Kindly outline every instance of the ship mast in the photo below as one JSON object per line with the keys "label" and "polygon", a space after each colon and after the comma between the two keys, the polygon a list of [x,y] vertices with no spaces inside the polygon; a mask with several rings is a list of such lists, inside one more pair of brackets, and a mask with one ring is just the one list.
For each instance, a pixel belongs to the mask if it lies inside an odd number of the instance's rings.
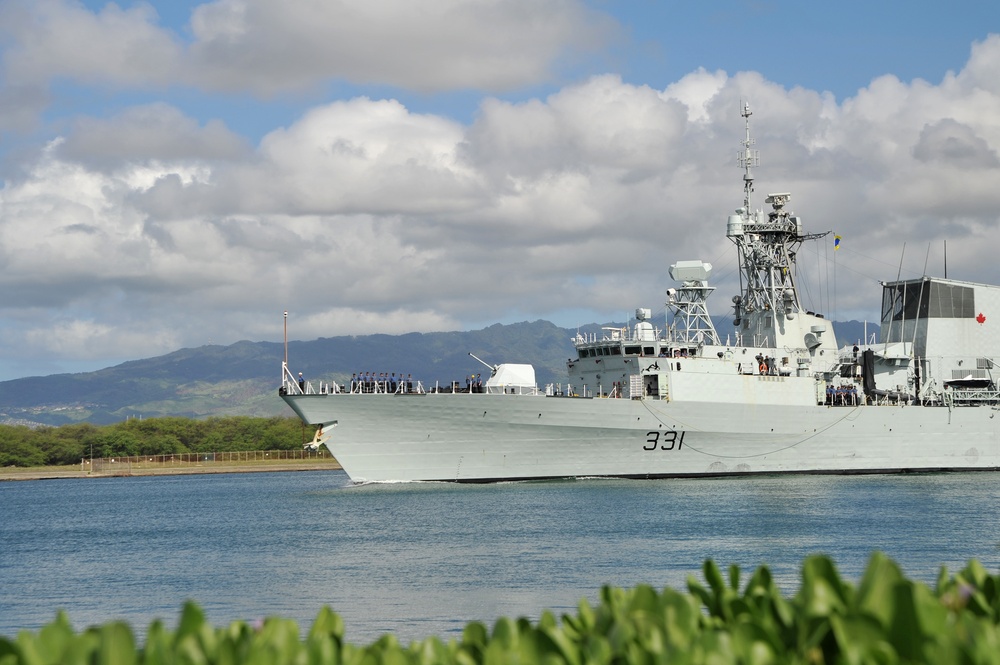
{"label": "ship mast", "polygon": [[750,134],[749,118],[752,114],[749,108],[749,104],[745,103],[741,112],[741,116],[745,119],[745,138],[741,143],[745,149],[738,153],[738,163],[744,170],[744,203],[743,208],[746,212],[751,210],[751,195],[753,191],[753,180],[752,167],[759,166],[759,151],[750,147],[756,143]]}
{"label": "ship mast", "polygon": [[803,234],[801,219],[784,208],[792,196],[788,193],[769,194],[764,201],[772,206],[772,211],[751,210],[751,201],[754,185],[753,167],[759,166],[759,151],[752,148],[756,141],[751,136],[749,119],[752,114],[748,104],[744,104],[741,115],[745,120],[745,137],[741,142],[744,149],[738,153],[738,165],[744,169],[744,203],[728,220],[727,235],[737,246],[744,293],[733,298],[735,313],[734,325],[750,333],[770,338],[772,344],[776,338],[772,333],[786,319],[792,319],[801,308],[795,281],[796,252],[803,241],[821,237],[827,234]]}

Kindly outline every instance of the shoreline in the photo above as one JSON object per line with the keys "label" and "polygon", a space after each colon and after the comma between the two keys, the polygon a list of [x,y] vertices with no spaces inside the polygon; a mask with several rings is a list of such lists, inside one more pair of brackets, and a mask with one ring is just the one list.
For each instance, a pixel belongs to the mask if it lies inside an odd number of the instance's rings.
{"label": "shoreline", "polygon": [[158,464],[138,464],[122,465],[122,469],[103,472],[91,472],[81,469],[79,465],[70,466],[32,467],[0,467],[0,482],[9,481],[44,480],[74,478],[81,479],[124,477],[186,475],[232,473],[285,472],[327,470],[339,470],[343,468],[333,457],[324,459],[280,460],[270,461],[262,460],[235,462],[218,462],[196,463],[170,466]]}

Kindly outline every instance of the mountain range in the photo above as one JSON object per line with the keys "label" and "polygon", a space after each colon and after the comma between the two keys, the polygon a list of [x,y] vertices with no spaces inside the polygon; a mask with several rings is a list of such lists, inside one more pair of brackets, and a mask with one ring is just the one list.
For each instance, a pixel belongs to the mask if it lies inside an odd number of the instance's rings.
{"label": "mountain range", "polygon": [[[0,424],[57,425],[78,422],[106,424],[132,417],[176,416],[198,418],[229,415],[274,416],[292,413],[277,396],[285,350],[282,343],[241,341],[227,346],[212,345],[180,350],[161,356],[128,362],[93,372],[30,377],[0,382]],[[503,325],[498,324],[476,331],[332,337],[288,343],[289,369],[313,382],[349,382],[351,374],[364,372],[410,374],[425,385],[446,384],[486,370],[470,353],[490,364],[508,362],[533,364],[538,385],[567,382],[566,360],[576,356],[572,338],[578,333],[600,332],[602,327],[623,327],[621,323],[595,324],[569,329],[542,320]],[[864,324],[853,321],[834,324],[838,340],[852,342],[863,337]],[[716,329],[724,331],[724,320],[718,320]],[[877,326],[869,325],[869,334],[877,331]]]}

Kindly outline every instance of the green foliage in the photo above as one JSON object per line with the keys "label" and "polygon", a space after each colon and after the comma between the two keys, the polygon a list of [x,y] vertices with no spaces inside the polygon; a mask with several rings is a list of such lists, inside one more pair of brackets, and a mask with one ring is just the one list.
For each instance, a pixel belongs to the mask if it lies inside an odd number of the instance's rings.
{"label": "green foliage", "polygon": [[297,417],[256,418],[240,416],[201,420],[173,417],[166,418],[132,419],[111,425],[97,426],[85,423],[33,429],[25,426],[0,425],[0,466],[79,465],[81,458],[145,455],[161,455],[190,452],[227,452],[261,450],[292,450],[302,448],[302,425]]}
{"label": "green foliage", "polygon": [[36,634],[25,631],[12,640],[0,637],[0,665],[96,664],[151,665],[185,664],[406,665],[624,665],[745,663],[751,665],[778,663],[969,663],[1000,664],[1000,575],[990,575],[975,561],[951,578],[943,568],[935,588],[906,579],[895,562],[876,552],[857,587],[841,578],[831,560],[816,555],[803,561],[801,586],[795,597],[785,599],[776,586],[767,567],[759,567],[741,589],[739,568],[731,566],[726,578],[711,559],[703,564],[704,583],[689,578],[687,593],[641,586],[628,590],[604,587],[596,608],[581,600],[576,615],[564,615],[560,622],[548,611],[537,620],[499,618],[490,632],[481,622],[468,623],[460,639],[443,642],[435,636],[403,646],[393,635],[385,635],[365,647],[346,643],[344,621],[327,607],[322,609],[304,639],[294,621],[270,617],[255,627],[239,621],[219,630],[208,625],[199,607],[187,603],[174,632],[156,620],[148,630],[145,644],[139,647],[128,625],[115,622],[76,633],[63,613]]}
{"label": "green foliage", "polygon": [[0,427],[0,466],[37,466],[45,464],[45,457],[43,452],[37,445],[33,445],[11,428]]}
{"label": "green foliage", "polygon": [[68,465],[77,463],[84,455],[85,446],[91,438],[96,436],[96,427],[84,424],[53,428],[49,427],[33,430],[33,443],[44,453],[44,464],[51,465]]}

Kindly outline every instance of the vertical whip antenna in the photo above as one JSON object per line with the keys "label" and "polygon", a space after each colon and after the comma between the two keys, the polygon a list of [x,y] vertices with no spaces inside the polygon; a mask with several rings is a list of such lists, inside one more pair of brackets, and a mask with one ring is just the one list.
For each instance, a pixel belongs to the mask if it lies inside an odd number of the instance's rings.
{"label": "vertical whip antenna", "polygon": [[753,191],[753,178],[752,167],[759,167],[759,151],[751,147],[755,144],[755,139],[751,138],[750,133],[749,118],[752,114],[748,103],[744,103],[742,108],[741,115],[745,120],[745,139],[740,143],[744,146],[743,150],[738,152],[738,162],[740,167],[744,169],[744,189],[745,193],[744,204],[744,209],[748,214],[751,210],[751,195]]}

